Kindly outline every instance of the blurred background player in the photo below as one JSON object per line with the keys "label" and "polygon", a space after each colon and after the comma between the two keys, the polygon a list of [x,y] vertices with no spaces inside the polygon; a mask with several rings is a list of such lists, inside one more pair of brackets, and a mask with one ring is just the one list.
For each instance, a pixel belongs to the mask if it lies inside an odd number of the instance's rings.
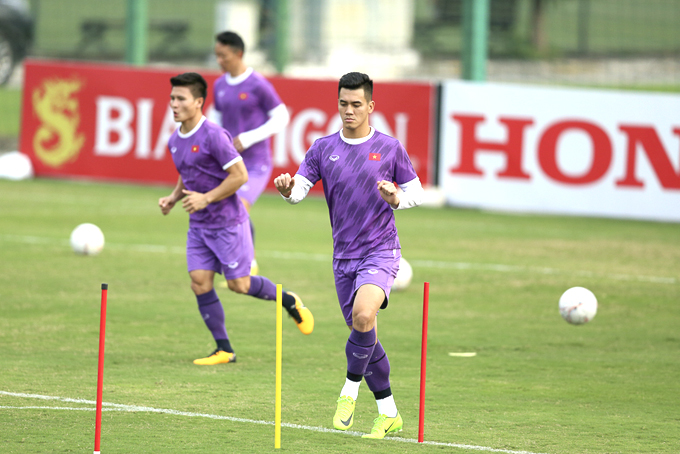
{"label": "blurred background player", "polygon": [[[217,348],[210,356],[193,361],[200,366],[236,362],[236,356],[227,335],[223,306],[214,289],[214,273],[223,273],[230,290],[267,300],[276,300],[276,286],[266,277],[249,275],[253,252],[253,247],[247,212],[235,193],[248,179],[248,173],[241,157],[232,144],[229,134],[222,128],[206,120],[201,111],[207,95],[207,85],[203,77],[195,73],[184,73],[170,79],[172,87],[170,102],[175,121],[182,124],[168,139],[168,146],[179,175],[178,182],[170,195],[159,199],[158,203],[163,214],[167,215],[178,201],[183,199],[182,206],[189,214],[189,228],[187,236],[187,262],[191,283],[203,320],[215,339]],[[283,305],[305,335],[313,331],[314,320],[311,313],[303,304],[300,298],[292,292],[283,292]]]}
{"label": "blurred background player", "polygon": [[[216,80],[214,86],[214,118],[210,119],[219,124],[231,134],[234,146],[241,155],[249,175],[249,181],[236,192],[249,213],[270,180],[272,170],[271,147],[271,137],[284,129],[289,122],[289,112],[273,87],[265,78],[243,62],[245,47],[243,40],[237,33],[226,31],[216,35],[215,52],[217,62],[225,74]],[[257,262],[253,259],[251,274],[258,274]],[[251,219],[250,223],[251,235],[255,242],[255,231]]]}
{"label": "blurred background player", "polygon": [[340,393],[333,422],[335,429],[347,430],[353,425],[355,404],[363,377],[376,398],[379,414],[370,433],[365,438],[384,438],[387,433],[401,430],[403,423],[392,394],[389,380],[390,368],[389,360],[377,336],[377,311],[387,307],[391,287],[398,270],[401,251],[393,210],[418,206],[422,201],[423,189],[404,148],[398,140],[377,131],[368,124],[375,105],[372,99],[373,82],[367,75],[355,72],[344,75],[338,83],[338,110],[344,124],[340,132],[316,140],[307,153],[293,179],[288,173],[275,177],[274,184],[286,201],[292,204],[299,203],[315,183],[322,179],[333,233],[333,266],[336,290],[345,321],[351,332],[346,344],[347,372],[345,384]]}

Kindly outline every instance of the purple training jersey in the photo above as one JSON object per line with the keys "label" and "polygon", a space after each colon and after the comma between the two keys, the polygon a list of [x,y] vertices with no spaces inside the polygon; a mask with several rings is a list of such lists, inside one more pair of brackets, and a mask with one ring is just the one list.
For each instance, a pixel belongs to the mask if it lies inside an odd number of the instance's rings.
{"label": "purple training jersey", "polygon": [[384,180],[398,184],[409,182],[417,177],[406,151],[398,140],[376,131],[371,127],[372,134],[363,139],[345,139],[340,132],[316,140],[304,158],[297,173],[305,177],[313,184],[322,179],[325,197],[328,205],[334,244],[334,258],[340,259],[361,258],[373,251],[400,248],[393,211],[387,202],[383,200],[377,187],[377,181]]}
{"label": "purple training jersey", "polygon": [[[173,161],[181,177],[185,187],[189,190],[201,193],[205,193],[220,185],[228,175],[225,169],[239,161],[241,157],[234,147],[230,136],[224,129],[208,121],[203,117],[196,127],[187,134],[182,134],[179,127],[173,133],[168,141],[168,147],[172,155]],[[223,200],[209,204],[206,208],[190,214],[190,227],[214,229],[240,224],[248,219],[248,215],[243,205],[234,193]]]}
{"label": "purple training jersey", "polygon": [[[217,79],[214,85],[214,108],[222,114],[222,125],[233,137],[237,137],[240,133],[258,128],[268,121],[269,117],[268,112],[283,103],[270,82],[257,72],[252,71],[243,81],[235,84],[232,78],[227,74]],[[244,163],[249,172],[261,172],[270,170],[271,162],[271,140],[270,138],[254,144],[243,152]]]}

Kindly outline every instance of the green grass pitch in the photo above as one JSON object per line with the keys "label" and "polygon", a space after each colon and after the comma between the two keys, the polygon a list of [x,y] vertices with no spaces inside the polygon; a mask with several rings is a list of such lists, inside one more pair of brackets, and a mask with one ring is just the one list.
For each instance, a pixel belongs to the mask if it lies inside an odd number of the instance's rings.
{"label": "green grass pitch", "polygon": [[[680,232],[678,224],[570,217],[502,214],[469,210],[420,208],[396,213],[404,255],[414,267],[414,281],[406,291],[393,294],[389,308],[379,315],[379,334],[392,363],[392,389],[405,422],[404,431],[381,441],[363,440],[357,435],[368,432],[377,413],[372,393],[362,384],[352,435],[333,431],[331,421],[345,372],[344,347],[348,333],[337,305],[332,277],[330,228],[324,200],[311,197],[293,208],[274,195],[265,195],[254,208],[257,256],[262,274],[300,294],[317,319],[314,334],[305,337],[284,317],[282,452],[299,453],[463,453],[496,452],[559,453],[678,453],[680,449]],[[275,304],[217,289],[225,307],[228,328],[239,362],[215,367],[195,367],[191,360],[211,352],[214,343],[200,318],[185,269],[184,244],[188,216],[179,209],[163,218],[156,203],[170,188],[39,179],[22,182],[0,181],[0,453],[89,452],[93,449],[101,282],[109,283],[104,392],[104,406],[101,449],[103,453],[273,453],[274,449],[275,343]],[[600,300],[596,319],[583,326],[571,326],[561,319],[557,307],[560,294],[571,286],[587,286]],[[430,304],[425,439],[433,444],[417,444],[422,301],[423,281],[430,281]],[[71,230],[82,221],[98,224],[105,233],[107,245],[98,257],[76,256],[67,244]],[[450,357],[449,352],[477,352],[475,358]]]}

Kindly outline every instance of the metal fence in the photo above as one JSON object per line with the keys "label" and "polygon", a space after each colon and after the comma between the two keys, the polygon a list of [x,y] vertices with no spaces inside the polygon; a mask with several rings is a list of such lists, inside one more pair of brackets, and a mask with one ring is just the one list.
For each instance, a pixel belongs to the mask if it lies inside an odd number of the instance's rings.
{"label": "metal fence", "polygon": [[[490,0],[489,51],[489,80],[527,80],[543,83],[572,83],[584,85],[680,85],[680,0]],[[296,74],[306,69],[310,74],[332,74],[335,59],[356,57],[361,66],[364,55],[380,56],[381,67],[393,65],[396,69],[385,71],[385,78],[419,77],[424,78],[460,77],[462,0],[288,0],[282,3],[286,6],[288,57],[286,68]],[[272,71],[277,37],[275,30],[278,0],[148,0],[148,56],[150,62],[190,62],[212,65],[212,45],[215,32],[230,26],[243,29],[249,48],[258,50],[253,63]],[[90,60],[124,60],[126,0],[31,0],[36,20],[36,38],[32,54],[37,56]]]}
{"label": "metal fence", "polygon": [[[680,1],[674,0],[490,0],[489,49],[488,80],[558,84],[565,84],[678,90],[680,77]],[[462,0],[416,0],[414,47],[425,56],[423,72],[430,77],[444,77],[459,70]]]}

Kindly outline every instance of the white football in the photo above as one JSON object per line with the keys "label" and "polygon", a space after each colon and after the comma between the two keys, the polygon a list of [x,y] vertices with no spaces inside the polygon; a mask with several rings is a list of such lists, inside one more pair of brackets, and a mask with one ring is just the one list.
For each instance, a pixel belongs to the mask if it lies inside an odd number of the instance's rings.
{"label": "white football", "polygon": [[99,227],[90,223],[84,223],[77,226],[72,232],[70,238],[70,243],[72,248],[76,253],[84,255],[98,255],[104,247],[105,241],[103,233]]}
{"label": "white football", "polygon": [[393,284],[392,289],[397,291],[404,290],[410,285],[413,276],[413,272],[412,268],[408,262],[401,256],[398,272]]}
{"label": "white football", "polygon": [[564,292],[560,298],[559,303],[559,310],[562,317],[569,323],[577,325],[586,323],[593,319],[597,312],[597,308],[598,304],[595,295],[588,289],[581,287],[573,287]]}

